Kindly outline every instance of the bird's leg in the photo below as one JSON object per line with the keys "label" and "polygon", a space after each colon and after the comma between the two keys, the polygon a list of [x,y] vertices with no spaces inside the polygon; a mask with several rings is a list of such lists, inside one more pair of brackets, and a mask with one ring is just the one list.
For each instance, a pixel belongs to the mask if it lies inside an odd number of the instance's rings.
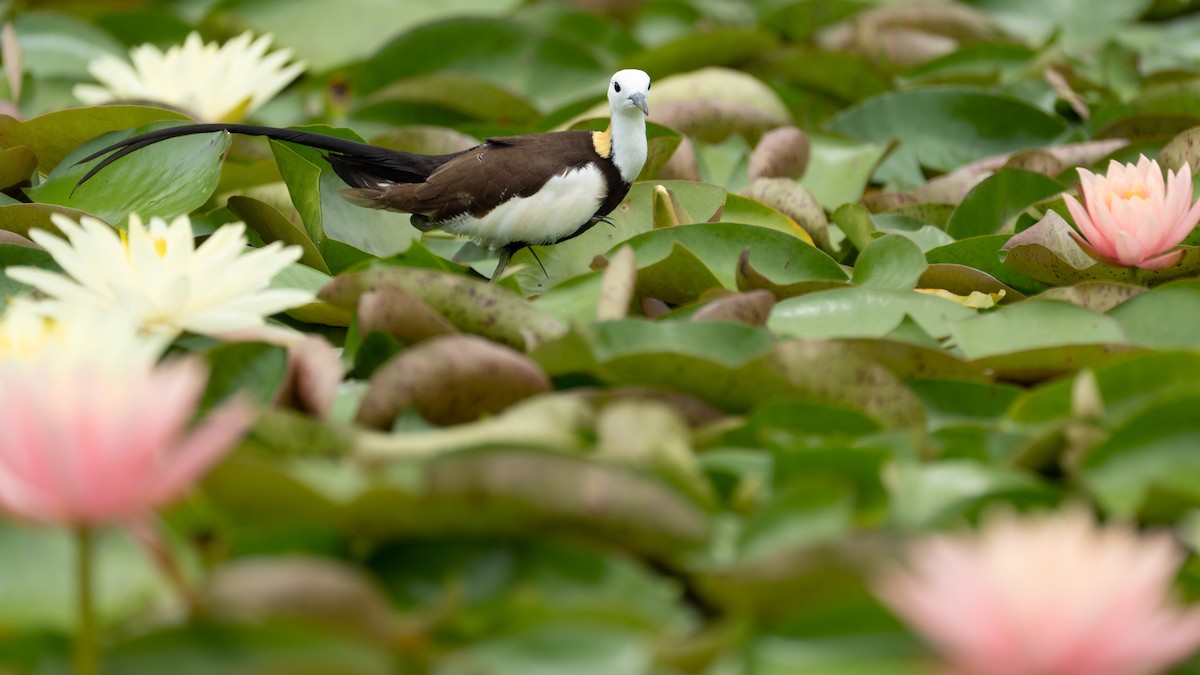
{"label": "bird's leg", "polygon": [[545,268],[544,265],[536,253],[536,252],[531,245],[528,249],[535,260],[539,265],[543,272],[544,276],[548,277],[548,273]]}
{"label": "bird's leg", "polygon": [[500,250],[498,263],[489,281],[490,284],[494,284],[500,277],[508,265],[513,254],[525,245],[516,245],[510,244],[503,246]]}
{"label": "bird's leg", "polygon": [[593,216],[590,220],[594,223],[605,223],[611,226],[616,227],[612,220],[605,216]]}

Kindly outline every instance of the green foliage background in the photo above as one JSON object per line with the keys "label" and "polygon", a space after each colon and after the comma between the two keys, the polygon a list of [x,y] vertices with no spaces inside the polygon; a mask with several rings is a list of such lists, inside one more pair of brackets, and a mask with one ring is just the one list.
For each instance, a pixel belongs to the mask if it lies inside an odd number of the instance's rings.
{"label": "green foliage background", "polygon": [[[1182,264],[1158,274],[1101,266],[1073,245],[1060,193],[1072,189],[1075,170],[1148,154],[1172,168],[1200,165],[1200,4],[1186,0],[983,0],[925,3],[854,0],[207,0],[168,2],[50,0],[7,4],[21,53],[6,52],[10,114],[0,118],[0,229],[23,234],[56,211],[92,213],[119,227],[127,215],[191,215],[202,231],[243,219],[257,239],[302,245],[305,256],[277,283],[320,291],[320,300],[281,319],[343,345],[348,374],[331,421],[279,405],[194,496],[163,515],[171,546],[197,596],[189,607],[121,531],[104,536],[99,564],[106,670],[110,675],[301,673],[483,675],[832,675],[926,672],[930,655],[870,594],[871,571],[890,562],[905,536],[971,523],[988,507],[1048,508],[1083,501],[1105,515],[1173,529],[1189,547],[1200,543],[1200,235],[1191,235]],[[72,195],[81,157],[124,136],[187,118],[187,112],[137,104],[78,109],[69,92],[93,57],[145,42],[169,46],[195,28],[211,39],[264,31],[308,62],[308,74],[253,116],[261,124],[296,126],[415,151],[442,152],[489,136],[602,124],[604,87],[615,69],[637,66],[652,75],[651,162],[612,221],[566,243],[515,256],[516,272],[487,288],[495,256],[459,240],[410,228],[406,216],[353,208],[318,153],[285,144],[199,135],[153,146],[115,164]],[[64,673],[72,618],[68,535],[0,523],[0,672]],[[186,339],[178,348],[203,352],[215,369],[206,402],[246,389],[266,403],[283,387],[288,360],[279,346]],[[40,250],[0,242],[0,265],[53,265]],[[1194,555],[1178,579],[1185,598],[1200,591]],[[22,290],[0,274],[0,294]]]}

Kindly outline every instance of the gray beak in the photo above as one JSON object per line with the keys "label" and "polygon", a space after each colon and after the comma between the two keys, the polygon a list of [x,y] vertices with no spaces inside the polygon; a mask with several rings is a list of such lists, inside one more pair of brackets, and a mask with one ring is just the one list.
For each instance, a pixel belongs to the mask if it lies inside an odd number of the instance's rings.
{"label": "gray beak", "polygon": [[631,95],[629,98],[633,102],[643,111],[644,115],[648,115],[648,106],[645,93],[638,92]]}

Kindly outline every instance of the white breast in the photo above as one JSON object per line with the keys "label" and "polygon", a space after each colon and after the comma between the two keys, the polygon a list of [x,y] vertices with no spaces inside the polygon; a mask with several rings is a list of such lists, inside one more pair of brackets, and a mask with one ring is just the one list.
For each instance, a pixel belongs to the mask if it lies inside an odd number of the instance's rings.
{"label": "white breast", "polygon": [[478,218],[466,214],[440,224],[442,231],[471,237],[479,245],[492,249],[514,242],[524,242],[536,245],[552,243],[574,232],[594,215],[606,195],[607,187],[603,176],[597,166],[590,165],[550,179],[535,195],[511,199]]}

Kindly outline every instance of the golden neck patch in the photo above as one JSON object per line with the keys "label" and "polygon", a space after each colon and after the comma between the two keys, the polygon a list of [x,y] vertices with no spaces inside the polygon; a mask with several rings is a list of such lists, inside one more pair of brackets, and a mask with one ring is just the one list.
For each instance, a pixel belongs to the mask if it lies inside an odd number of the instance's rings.
{"label": "golden neck patch", "polygon": [[612,129],[611,125],[602,132],[592,132],[593,145],[596,152],[599,156],[606,159],[611,156],[612,148]]}

